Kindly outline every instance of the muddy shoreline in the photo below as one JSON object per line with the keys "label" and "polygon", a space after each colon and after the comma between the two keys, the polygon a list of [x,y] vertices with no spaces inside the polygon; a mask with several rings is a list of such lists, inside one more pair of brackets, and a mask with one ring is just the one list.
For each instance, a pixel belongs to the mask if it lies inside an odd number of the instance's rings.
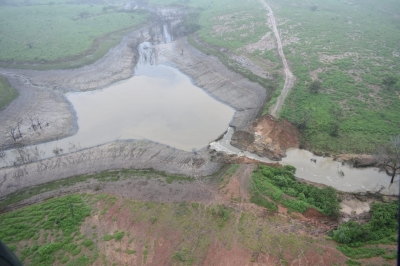
{"label": "muddy shoreline", "polygon": [[[136,49],[138,44],[151,38],[143,33],[149,28],[145,27],[129,34],[123,38],[120,44],[110,50],[104,57],[93,64],[76,69],[50,70],[0,69],[1,73],[20,91],[20,96],[1,112],[1,125],[6,125],[20,117],[26,117],[33,113],[43,118],[50,125],[39,132],[29,129],[29,122],[25,118],[22,128],[25,133],[22,139],[14,142],[2,137],[0,145],[8,145],[8,147],[17,147],[21,145],[31,145],[67,137],[77,133],[77,117],[63,93],[74,91],[84,91],[98,89],[131,77],[139,57]],[[206,147],[195,153],[181,151],[165,145],[143,140],[131,140],[128,146],[130,150],[123,158],[117,157],[111,147],[122,143],[116,142],[18,166],[0,169],[0,194],[3,196],[21,189],[72,176],[97,172],[112,169],[144,169],[151,168],[169,173],[190,176],[207,176],[220,169],[224,163],[211,162],[211,155]],[[215,57],[205,55],[188,44],[185,37],[170,43],[157,45],[159,63],[173,66],[190,77],[192,81],[216,99],[234,108],[236,111],[231,123],[232,127],[245,130],[257,116],[266,99],[266,92],[264,88],[229,70]],[[44,103],[42,95],[48,95],[49,100]],[[184,48],[184,55],[179,54]],[[43,111],[38,107],[43,107]]]}

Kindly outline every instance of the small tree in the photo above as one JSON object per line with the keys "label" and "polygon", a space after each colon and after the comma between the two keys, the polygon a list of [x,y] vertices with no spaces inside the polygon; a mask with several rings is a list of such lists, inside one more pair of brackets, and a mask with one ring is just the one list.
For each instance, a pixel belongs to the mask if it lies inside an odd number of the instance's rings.
{"label": "small tree", "polygon": [[395,137],[392,137],[388,144],[381,146],[377,149],[377,153],[374,156],[375,158],[379,163],[382,170],[385,170],[388,175],[391,176],[391,184],[393,183],[395,175],[400,173],[400,134]]}
{"label": "small tree", "polygon": [[298,129],[302,132],[303,132],[308,128],[310,123],[311,123],[312,119],[312,114],[310,110],[307,110],[305,111],[300,114],[299,120],[298,118],[294,123]]}
{"label": "small tree", "polygon": [[16,142],[18,138],[18,134],[17,127],[15,124],[10,124],[7,126],[6,135],[11,136],[14,141],[15,142]]}
{"label": "small tree", "polygon": [[392,89],[396,84],[398,80],[397,77],[391,76],[386,76],[388,77],[383,78],[382,83],[387,89]]}
{"label": "small tree", "polygon": [[320,81],[316,80],[312,82],[309,87],[310,92],[313,93],[317,94],[321,89],[322,87],[322,83]]}
{"label": "small tree", "polygon": [[339,136],[340,125],[344,117],[344,113],[342,109],[339,107],[334,107],[334,106],[330,108],[330,113],[332,114],[333,120],[330,124],[330,132],[329,132],[331,136],[335,137]]}
{"label": "small tree", "polygon": [[24,119],[20,118],[16,121],[16,126],[18,131],[19,137],[20,138],[22,138],[21,127],[23,120]]}

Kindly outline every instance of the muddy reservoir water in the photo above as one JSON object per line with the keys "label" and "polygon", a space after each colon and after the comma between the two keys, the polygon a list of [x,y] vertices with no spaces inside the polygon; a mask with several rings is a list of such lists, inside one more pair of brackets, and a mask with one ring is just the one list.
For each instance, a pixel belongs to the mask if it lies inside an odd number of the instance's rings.
{"label": "muddy reservoir water", "polygon": [[[153,65],[143,62],[138,64],[135,75],[129,79],[115,84],[107,88],[89,92],[69,93],[65,95],[72,104],[77,116],[78,130],[76,135],[56,141],[36,145],[41,154],[40,158],[46,158],[54,156],[54,149],[62,149],[62,153],[70,152],[107,143],[120,139],[145,139],[164,144],[181,150],[190,151],[201,149],[217,138],[225,131],[233,117],[235,110],[213,98],[203,90],[193,84],[189,77],[172,67],[164,65]],[[12,165],[16,157],[16,152],[10,149],[7,153],[7,160],[0,161],[0,167]]]}
{"label": "muddy reservoir water", "polygon": [[116,139],[147,139],[187,151],[203,148],[225,131],[234,114],[234,110],[209,96],[205,91],[193,85],[190,79],[174,68],[162,65],[155,66],[151,65],[140,65],[136,71],[136,76],[105,89],[91,92],[68,94],[67,98],[73,105],[78,117],[79,132],[69,139],[83,143],[87,146],[92,146],[112,141]]}

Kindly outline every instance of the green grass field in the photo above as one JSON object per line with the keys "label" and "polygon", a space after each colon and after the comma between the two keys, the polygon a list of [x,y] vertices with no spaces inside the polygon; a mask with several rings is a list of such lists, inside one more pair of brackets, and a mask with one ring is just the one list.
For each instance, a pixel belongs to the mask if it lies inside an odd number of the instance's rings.
{"label": "green grass field", "polygon": [[[400,19],[394,11],[400,9],[400,2],[387,0],[383,1],[352,1],[352,4],[339,1],[314,1],[313,5],[291,0],[280,1],[272,0],[271,3],[278,21],[278,28],[282,31],[282,40],[293,40],[283,48],[287,58],[297,79],[295,86],[286,101],[281,115],[296,123],[307,112],[312,114],[312,122],[303,135],[311,150],[338,153],[365,153],[373,152],[376,144],[383,143],[391,136],[400,133],[400,82],[389,89],[382,84],[382,80],[388,76],[400,77],[400,59],[399,55],[400,31]],[[331,111],[331,107],[339,107],[344,110],[344,118],[340,124],[339,137],[331,137],[330,126],[335,119]],[[308,87],[313,78],[322,82],[322,88],[318,94],[309,93]],[[313,13],[312,6],[318,8]]]}
{"label": "green grass field", "polygon": [[[50,5],[8,6],[2,6],[0,10],[0,61],[2,66],[12,67],[16,64],[25,62],[54,63],[76,59],[87,55],[86,61],[93,61],[104,55],[110,47],[115,46],[126,32],[123,30],[131,29],[145,22],[149,15],[142,11],[127,12],[104,5],[92,5],[58,4]],[[109,37],[101,40],[94,48],[95,40],[105,36]]]}
{"label": "green grass field", "polygon": [[13,100],[18,96],[18,91],[12,87],[4,77],[0,77],[0,110],[4,108],[6,106]]}

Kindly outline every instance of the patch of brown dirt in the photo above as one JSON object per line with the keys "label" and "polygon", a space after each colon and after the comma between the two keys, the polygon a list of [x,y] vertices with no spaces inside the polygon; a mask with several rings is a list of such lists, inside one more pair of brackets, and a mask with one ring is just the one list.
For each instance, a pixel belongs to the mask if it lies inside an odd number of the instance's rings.
{"label": "patch of brown dirt", "polygon": [[284,119],[279,121],[269,115],[268,115],[254,121],[253,124],[249,130],[251,133],[247,132],[237,131],[232,135],[231,145],[240,149],[255,153],[262,157],[267,157],[273,160],[278,160],[286,156],[286,149],[290,147],[298,148],[300,144],[299,138],[300,134],[296,127],[286,120]]}
{"label": "patch of brown dirt", "polygon": [[246,52],[252,53],[257,50],[263,51],[267,50],[271,50],[276,48],[276,41],[275,37],[271,35],[272,33],[273,32],[269,32],[265,35],[258,41],[257,42],[246,45],[245,48],[248,51]]}
{"label": "patch of brown dirt", "polygon": [[226,246],[218,242],[215,242],[209,246],[207,253],[202,265],[207,266],[211,265],[216,266],[227,266],[225,265],[234,266],[245,266],[250,265],[254,266],[263,265],[267,266],[268,265],[277,265],[278,260],[267,254],[263,254],[255,253],[249,250],[239,246],[235,244],[232,248],[228,249],[227,250]]}
{"label": "patch of brown dirt", "polygon": [[375,158],[371,155],[361,154],[341,154],[334,157],[334,159],[340,162],[350,164],[354,167],[360,167],[358,168],[365,167],[373,167],[378,165],[378,163]]}
{"label": "patch of brown dirt", "polygon": [[345,261],[348,259],[344,255],[339,252],[336,248],[332,246],[328,246],[324,245],[325,246],[317,246],[313,249],[309,249],[304,253],[300,256],[292,261],[290,265],[292,266],[311,265],[315,266],[336,265],[345,265]]}

